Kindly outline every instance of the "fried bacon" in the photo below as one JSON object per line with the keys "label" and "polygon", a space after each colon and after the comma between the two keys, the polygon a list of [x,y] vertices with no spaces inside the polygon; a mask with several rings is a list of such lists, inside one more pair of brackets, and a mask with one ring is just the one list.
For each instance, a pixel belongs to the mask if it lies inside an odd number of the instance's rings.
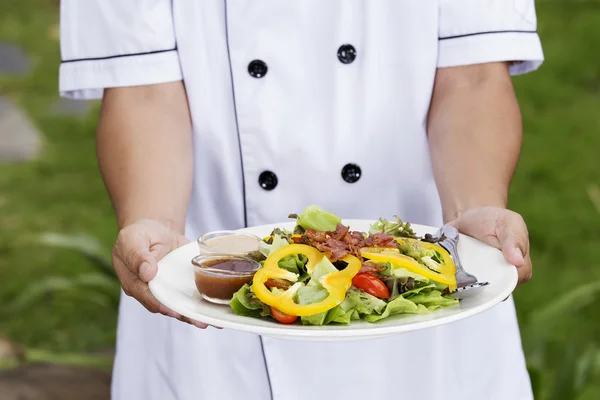
{"label": "fried bacon", "polygon": [[376,264],[372,262],[363,262],[361,268],[359,272],[362,273],[368,272],[369,273],[378,273],[386,269],[386,267],[381,265]]}
{"label": "fried bacon", "polygon": [[378,232],[367,237],[366,242],[366,247],[393,247],[391,248],[397,247],[397,243],[394,237],[388,234],[382,232]]}
{"label": "fried bacon", "polygon": [[282,290],[286,290],[290,288],[293,284],[294,283],[290,281],[285,279],[274,278],[270,278],[265,282],[265,286],[272,288],[274,287]]}
{"label": "fried bacon", "polygon": [[350,254],[354,255],[360,258],[360,249],[364,247],[396,247],[396,243],[393,236],[383,233],[377,233],[365,238],[362,232],[354,231],[350,231],[350,228],[341,224],[338,224],[335,231],[329,232],[318,231],[308,228],[302,236],[293,238],[293,242],[305,244],[312,246],[323,252],[327,253],[331,261],[334,262],[339,260]]}

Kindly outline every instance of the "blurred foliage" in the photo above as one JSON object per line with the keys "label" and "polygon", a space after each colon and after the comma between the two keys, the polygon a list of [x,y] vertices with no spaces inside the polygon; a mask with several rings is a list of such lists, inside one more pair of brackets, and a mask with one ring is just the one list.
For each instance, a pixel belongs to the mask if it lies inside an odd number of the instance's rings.
{"label": "blurred foliage", "polygon": [[[44,349],[54,352],[87,352],[113,345],[115,339],[116,317],[117,313],[114,307],[99,307],[96,302],[86,300],[75,290],[64,289],[68,285],[64,279],[102,273],[89,259],[75,252],[40,242],[40,235],[46,232],[73,234],[87,232],[99,241],[103,249],[110,249],[117,234],[113,211],[98,172],[95,151],[95,126],[97,121],[98,105],[94,105],[89,115],[76,118],[56,115],[52,111],[57,100],[57,80],[60,55],[58,44],[58,0],[1,0],[0,5],[0,41],[21,45],[31,59],[31,71],[27,76],[0,76],[0,95],[8,97],[27,112],[45,136],[45,148],[41,158],[31,163],[0,166],[0,290],[0,333],[31,348]],[[43,300],[25,311],[8,315],[6,306],[23,296],[23,289],[48,280],[55,281],[49,284],[64,288],[57,291],[44,290]],[[104,257],[110,257],[110,252],[105,251]],[[113,296],[119,296],[118,288]]]}
{"label": "blurred foliage", "polygon": [[91,303],[101,307],[115,310],[118,308],[120,288],[119,281],[112,267],[109,255],[110,251],[105,249],[99,241],[87,234],[73,235],[65,235],[54,233],[45,233],[39,237],[39,243],[49,248],[57,248],[70,250],[78,253],[89,260],[91,264],[99,272],[84,272],[70,276],[49,276],[31,283],[24,287],[14,300],[4,307],[4,311],[10,315],[18,315],[36,306],[41,301],[60,294],[70,301]]}
{"label": "blurred foliage", "polygon": [[[537,400],[597,400],[600,396],[600,320],[596,306],[600,300],[600,174],[597,155],[600,145],[600,54],[597,50],[600,39],[600,0],[537,0],[538,23],[546,60],[540,70],[514,79],[524,121],[524,141],[521,159],[511,190],[510,207],[524,215],[530,231],[534,278],[515,293],[525,352]],[[112,345],[115,339],[116,307],[119,292],[107,263],[116,227],[112,211],[97,169],[94,146],[94,131],[97,120],[97,108],[82,118],[61,117],[50,113],[57,96],[57,77],[60,58],[58,46],[58,0],[3,0],[0,4],[0,40],[18,44],[28,52],[32,62],[32,72],[26,76],[0,76],[0,95],[8,96],[28,112],[47,139],[46,150],[40,160],[24,165],[0,165],[0,304],[11,306],[0,309],[0,333],[42,352],[76,354]],[[43,232],[59,232],[79,237],[78,242],[64,241],[62,236],[47,236]],[[77,248],[65,248],[64,243],[78,243]]]}

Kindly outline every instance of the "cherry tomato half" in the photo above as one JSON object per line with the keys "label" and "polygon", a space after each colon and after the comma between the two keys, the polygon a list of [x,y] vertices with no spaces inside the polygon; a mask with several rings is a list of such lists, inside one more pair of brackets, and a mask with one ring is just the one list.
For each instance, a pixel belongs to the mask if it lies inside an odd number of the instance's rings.
{"label": "cherry tomato half", "polygon": [[385,299],[389,299],[390,295],[387,287],[384,282],[383,282],[373,274],[366,272],[362,273],[359,273],[353,278],[352,283],[354,286],[365,291],[367,293],[379,298]]}
{"label": "cherry tomato half", "polygon": [[271,312],[273,317],[279,322],[285,324],[290,324],[296,321],[298,317],[296,316],[286,314],[280,311],[273,307],[271,307]]}

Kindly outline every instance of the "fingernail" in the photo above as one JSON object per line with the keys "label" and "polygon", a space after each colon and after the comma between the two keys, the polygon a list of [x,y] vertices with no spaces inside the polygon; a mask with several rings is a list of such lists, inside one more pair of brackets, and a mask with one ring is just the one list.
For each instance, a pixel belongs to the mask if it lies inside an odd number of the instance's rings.
{"label": "fingernail", "polygon": [[201,329],[205,329],[207,326],[206,324],[196,321],[192,320],[191,323],[196,327]]}
{"label": "fingernail", "polygon": [[139,275],[141,279],[145,281],[149,281],[151,278],[151,269],[152,269],[151,265],[147,262],[143,262],[140,266],[139,271]]}

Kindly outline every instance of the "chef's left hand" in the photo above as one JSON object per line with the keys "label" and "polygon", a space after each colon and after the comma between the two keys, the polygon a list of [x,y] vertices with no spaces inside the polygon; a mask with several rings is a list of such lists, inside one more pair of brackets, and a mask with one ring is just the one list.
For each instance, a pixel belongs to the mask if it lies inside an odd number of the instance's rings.
{"label": "chef's left hand", "polygon": [[527,282],[532,277],[532,265],[529,253],[529,240],[527,227],[521,215],[507,209],[495,207],[480,207],[467,210],[451,222],[460,232],[478,239],[490,245],[502,250],[503,254],[507,261],[516,266],[518,270],[519,284]]}

